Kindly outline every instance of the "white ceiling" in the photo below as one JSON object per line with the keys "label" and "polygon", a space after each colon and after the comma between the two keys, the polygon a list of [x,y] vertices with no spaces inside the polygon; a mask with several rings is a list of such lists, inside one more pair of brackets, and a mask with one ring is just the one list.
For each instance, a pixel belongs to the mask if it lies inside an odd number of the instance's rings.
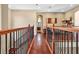
{"label": "white ceiling", "polygon": [[79,5],[76,4],[10,4],[9,7],[10,9],[17,10],[34,10],[40,12],[65,12],[76,7],[77,6]]}

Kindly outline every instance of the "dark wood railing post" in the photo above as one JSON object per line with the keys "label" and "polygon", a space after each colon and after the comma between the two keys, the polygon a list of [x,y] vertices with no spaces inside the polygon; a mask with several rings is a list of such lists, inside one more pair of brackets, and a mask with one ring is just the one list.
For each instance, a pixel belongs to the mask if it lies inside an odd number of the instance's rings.
{"label": "dark wood railing post", "polygon": [[76,32],[76,54],[78,54],[78,32]]}
{"label": "dark wood railing post", "polygon": [[71,31],[71,54],[73,54],[73,41],[74,43],[73,38],[73,33]]}
{"label": "dark wood railing post", "polygon": [[[21,51],[22,47],[21,46],[22,42],[22,38],[20,38],[20,44],[19,48],[20,50],[20,54],[22,53],[22,49]],[[22,33],[20,29],[20,37],[22,36]]]}
{"label": "dark wood railing post", "polygon": [[46,39],[48,42],[48,36],[47,25],[46,28]]}
{"label": "dark wood railing post", "polygon": [[64,52],[64,31],[62,31],[62,55]]}
{"label": "dark wood railing post", "polygon": [[64,55],[66,52],[66,31],[64,31]]}
{"label": "dark wood railing post", "polygon": [[30,45],[30,23],[28,26],[28,49]]}
{"label": "dark wood railing post", "polygon": [[58,46],[59,50],[58,48],[58,53],[60,53],[60,41],[59,30],[57,28],[58,34],[57,32],[58,38]]}
{"label": "dark wood railing post", "polygon": [[61,29],[60,32],[60,55],[62,52],[62,38]]}
{"label": "dark wood railing post", "polygon": [[1,53],[1,34],[0,36],[0,55]]}
{"label": "dark wood railing post", "polygon": [[61,29],[61,47],[62,45],[61,50],[61,54],[63,54],[63,32],[62,34],[63,31]]}
{"label": "dark wood railing post", "polygon": [[63,31],[61,29],[61,45],[62,43],[61,47],[62,45],[61,49],[62,49],[61,53],[63,54]]}
{"label": "dark wood railing post", "polygon": [[[54,33],[54,29],[53,27],[52,30],[52,53],[55,54],[55,43],[54,39],[55,35]],[[54,27],[54,23],[53,26]]]}
{"label": "dark wood railing post", "polygon": [[16,52],[15,50],[16,55],[17,53],[17,31],[16,29],[15,34],[16,32],[15,37],[16,35],[15,40],[16,38],[15,43]]}
{"label": "dark wood railing post", "polygon": [[19,51],[20,39],[19,40],[20,36],[19,38],[20,34],[19,36],[19,29],[18,32],[18,39],[17,43],[18,41],[17,47],[18,45],[18,51],[17,49],[18,52],[16,53],[19,53]]}
{"label": "dark wood railing post", "polygon": [[71,32],[67,33],[69,34],[68,38],[70,39],[68,39],[69,43],[69,53],[71,53],[70,48],[71,50],[70,46],[71,47],[70,45],[71,41]]}
{"label": "dark wood railing post", "polygon": [[67,54],[69,54],[69,32],[67,32]]}
{"label": "dark wood railing post", "polygon": [[9,38],[10,36],[9,47],[10,45],[9,51],[9,55],[11,52],[12,44],[12,40],[11,33],[10,31],[10,35]]}
{"label": "dark wood railing post", "polygon": [[60,31],[61,30],[58,30],[59,40],[59,53],[61,53],[61,35],[59,35]]}
{"label": "dark wood railing post", "polygon": [[[13,47],[15,50],[15,32],[13,32]],[[15,51],[14,49],[14,53],[15,55]]]}
{"label": "dark wood railing post", "polygon": [[7,55],[7,34],[5,34],[5,52]]}
{"label": "dark wood railing post", "polygon": [[23,30],[21,30],[22,36],[23,34],[21,41],[22,39],[21,45],[22,43],[22,47],[21,50],[22,48],[22,52],[23,54],[23,50],[24,38],[23,40],[24,36],[23,33],[24,35]]}

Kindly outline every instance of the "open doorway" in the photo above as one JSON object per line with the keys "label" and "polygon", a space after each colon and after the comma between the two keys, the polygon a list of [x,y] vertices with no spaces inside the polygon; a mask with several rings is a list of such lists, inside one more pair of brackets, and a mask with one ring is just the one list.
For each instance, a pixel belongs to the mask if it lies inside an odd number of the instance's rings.
{"label": "open doorway", "polygon": [[37,25],[37,32],[41,32],[43,27],[43,16],[42,15],[38,15],[37,18],[37,23],[36,21]]}

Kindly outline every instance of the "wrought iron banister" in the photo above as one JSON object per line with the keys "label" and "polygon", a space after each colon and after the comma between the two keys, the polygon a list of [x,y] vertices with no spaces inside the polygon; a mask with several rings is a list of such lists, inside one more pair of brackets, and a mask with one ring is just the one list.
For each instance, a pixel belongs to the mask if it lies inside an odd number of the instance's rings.
{"label": "wrought iron banister", "polygon": [[[47,38],[48,36],[47,40],[52,50],[52,53],[59,54],[78,54],[79,52],[79,27],[57,27],[53,26],[52,28],[49,28],[52,34],[48,33],[49,32],[47,29]],[[50,37],[51,37],[51,38],[50,39]]]}
{"label": "wrought iron banister", "polygon": [[[27,42],[31,42],[32,38],[33,40],[34,32],[34,27],[29,25],[27,26],[29,27],[18,28],[14,29],[2,30],[0,32],[0,54],[6,54],[4,53],[9,54],[22,54],[20,53],[24,54],[22,53],[27,53],[27,50],[30,43]],[[29,32],[29,36],[28,34]]]}

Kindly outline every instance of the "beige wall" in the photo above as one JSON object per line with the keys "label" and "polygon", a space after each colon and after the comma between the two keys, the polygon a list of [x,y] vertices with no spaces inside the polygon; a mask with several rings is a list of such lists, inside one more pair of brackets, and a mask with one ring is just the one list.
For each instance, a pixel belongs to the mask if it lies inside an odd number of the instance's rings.
{"label": "beige wall", "polygon": [[28,26],[29,23],[32,27],[34,25],[36,18],[36,12],[32,11],[26,11],[20,10],[22,11],[16,10],[12,10],[11,12],[11,16],[12,24],[11,22],[12,28],[19,27],[23,27]]}
{"label": "beige wall", "polygon": [[3,5],[2,3],[0,6],[0,29],[4,29],[11,28],[11,11],[12,10],[8,9],[8,5],[6,4]]}
{"label": "beige wall", "polygon": [[23,27],[24,25],[24,27],[28,25],[28,24],[35,25],[37,23],[35,23],[37,19],[36,16],[38,15],[42,15],[43,17],[43,27],[46,26],[46,22],[47,18],[52,18],[53,20],[56,16],[58,18],[58,22],[57,25],[62,25],[61,21],[64,19],[64,13],[46,13],[48,12],[42,13],[36,13],[35,11],[31,11],[19,10],[11,10],[11,23],[12,21],[11,26],[12,28],[19,27]]}
{"label": "beige wall", "polygon": [[1,29],[1,4],[0,6],[0,31]]}
{"label": "beige wall", "polygon": [[6,4],[1,4],[0,7],[0,29],[5,29],[10,28],[10,23],[11,17],[10,13],[11,13],[10,9],[8,9],[8,5]]}
{"label": "beige wall", "polygon": [[47,13],[49,12],[46,12],[42,13],[37,13],[37,15],[42,15],[43,17],[43,27],[47,26],[46,25],[46,22],[48,18],[52,18],[53,21],[54,19],[55,18],[59,19],[57,21],[59,22],[55,25],[59,26],[63,24],[61,22],[64,18],[64,13],[49,13],[51,12]]}
{"label": "beige wall", "polygon": [[74,23],[75,19],[75,12],[79,11],[79,6],[76,7],[66,12],[65,13],[65,19],[67,19],[68,20],[71,16],[72,18]]}
{"label": "beige wall", "polygon": [[28,26],[29,23],[32,27],[34,24],[34,33],[36,36],[36,12],[34,11],[21,10],[11,10],[11,27],[13,28],[26,27]]}
{"label": "beige wall", "polygon": [[8,9],[8,29],[12,28],[11,25],[11,11],[12,10]]}
{"label": "beige wall", "polygon": [[[8,29],[8,23],[9,25],[8,20],[8,5],[6,4],[1,4],[0,7],[0,29],[1,29],[3,30]],[[4,54],[5,54],[5,36],[3,35],[1,35],[1,53]],[[7,53],[9,50],[9,37],[7,40],[7,50],[8,48]]]}
{"label": "beige wall", "polygon": [[75,14],[75,19],[74,26],[79,26],[79,12],[78,10]]}
{"label": "beige wall", "polygon": [[[57,26],[61,26],[62,24],[61,22],[63,19],[69,20],[70,17],[72,17],[74,22],[74,13],[79,10],[79,7],[78,6],[76,8],[73,9],[64,13],[50,13],[51,12],[37,13],[32,11],[18,11],[16,10],[16,11],[14,11],[12,10],[12,14],[11,15],[12,15],[12,18],[11,19],[12,19],[12,24],[11,24],[12,27],[18,27],[20,25],[21,28],[22,26],[27,26],[27,24],[33,24],[35,21],[31,19],[36,19],[36,14],[38,15],[42,15],[43,16],[43,27],[46,26],[46,20],[47,20],[47,18],[55,18],[55,17],[58,18],[58,23],[56,24]],[[20,22],[17,24],[18,21]],[[31,14],[31,17],[30,17]],[[14,20],[14,19],[16,19]],[[20,19],[18,20],[18,19]],[[24,20],[24,22],[23,21]],[[17,21],[15,22],[15,21]],[[26,24],[26,23],[28,23]],[[14,19],[13,19],[14,18]],[[23,20],[22,20],[23,19]],[[29,20],[28,19],[29,19]],[[20,20],[20,21],[19,20]],[[22,20],[22,21],[21,20]],[[28,20],[28,21],[27,21]]]}
{"label": "beige wall", "polygon": [[1,7],[1,14],[2,18],[1,16],[2,22],[1,20],[2,25],[1,23],[2,26],[2,29],[7,29],[8,27],[8,5],[6,4],[2,4]]}

